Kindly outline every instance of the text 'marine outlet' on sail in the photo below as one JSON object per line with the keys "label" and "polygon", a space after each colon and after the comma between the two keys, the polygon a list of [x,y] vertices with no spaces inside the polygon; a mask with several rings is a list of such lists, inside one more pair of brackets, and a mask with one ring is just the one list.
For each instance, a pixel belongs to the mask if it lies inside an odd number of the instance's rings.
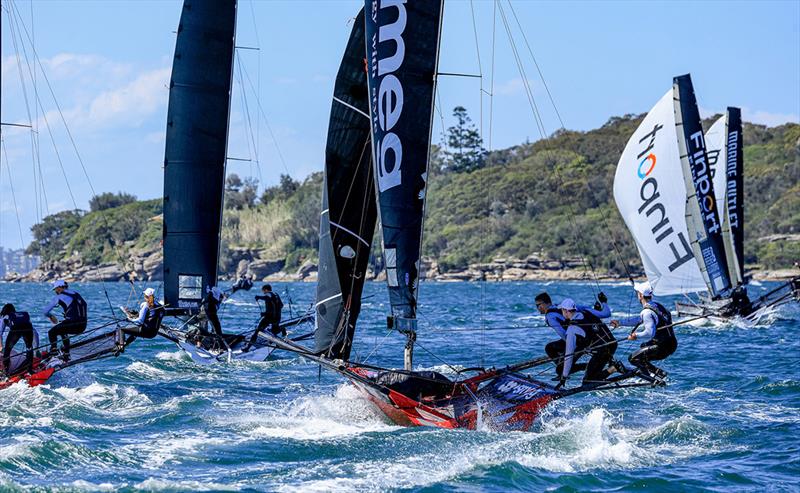
{"label": "text 'marine outlet' on sail", "polygon": [[743,235],[743,174],[742,131],[740,108],[729,107],[725,115],[719,118],[706,133],[706,140],[709,162],[712,172],[714,191],[722,225],[722,235],[728,267],[728,274],[734,287],[744,283]]}
{"label": "text 'marine outlet' on sail", "polygon": [[670,89],[649,112],[629,140],[620,158],[615,174],[613,190],[616,204],[635,241],[645,272],[657,295],[667,295],[703,291],[707,289],[690,245],[690,239],[685,219],[686,196],[675,128],[675,116],[673,106],[673,89]]}
{"label": "text 'marine outlet' on sail", "polygon": [[164,168],[164,213],[163,238],[164,260],[164,299],[168,307],[192,310],[198,308],[206,287],[216,285],[219,242],[225,173],[236,16],[236,0],[185,0],[179,24],[170,84]]}
{"label": "text 'marine outlet' on sail", "polygon": [[690,75],[689,74],[673,78],[675,122],[680,157],[687,194],[686,209],[687,224],[692,248],[711,295],[716,298],[726,293],[731,287],[722,236],[722,228],[712,181],[706,148],[705,139]]}
{"label": "text 'marine outlet' on sail", "polygon": [[361,295],[375,227],[377,213],[371,162],[369,102],[366,75],[364,35],[364,14],[362,10],[355,20],[336,79],[329,122],[324,175],[322,211],[320,217],[319,264],[316,311],[315,352],[336,359],[348,359],[361,304]]}
{"label": "text 'marine outlet' on sail", "polygon": [[437,69],[442,3],[437,1],[411,2],[366,0],[365,5],[365,28],[373,155],[385,267],[393,316],[401,320],[415,318],[421,241],[432,122],[435,79]]}

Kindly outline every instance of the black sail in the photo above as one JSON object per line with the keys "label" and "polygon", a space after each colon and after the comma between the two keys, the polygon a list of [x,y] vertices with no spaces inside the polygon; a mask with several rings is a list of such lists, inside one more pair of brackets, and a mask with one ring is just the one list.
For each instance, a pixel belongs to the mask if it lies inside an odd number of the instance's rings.
{"label": "black sail", "polygon": [[741,109],[733,107],[727,107],[727,114],[726,167],[726,207],[734,248],[739,279],[744,279],[744,222],[743,203],[744,199],[743,180],[743,142]]}
{"label": "black sail", "polygon": [[392,313],[396,318],[413,319],[416,315],[417,291],[432,118],[442,11],[442,1],[365,0],[366,37],[373,159],[378,197],[383,249]]}
{"label": "black sail", "polygon": [[219,250],[219,238],[224,187],[236,16],[236,0],[185,0],[178,29],[170,84],[164,167],[164,212],[163,235],[164,267],[164,298],[168,307],[193,310],[197,308],[205,287],[216,285]]}
{"label": "black sail", "polygon": [[319,272],[316,309],[315,350],[331,358],[349,359],[352,340],[361,305],[361,296],[377,215],[371,164],[369,108],[365,64],[364,33],[364,15],[362,10],[356,18],[336,79],[329,123],[324,176],[322,213],[320,219]]}
{"label": "black sail", "polygon": [[691,78],[688,74],[674,78],[673,87],[676,127],[679,150],[687,192],[686,213],[691,245],[710,292],[715,297],[721,296],[731,288],[723,242],[721,216],[717,208],[704,135]]}

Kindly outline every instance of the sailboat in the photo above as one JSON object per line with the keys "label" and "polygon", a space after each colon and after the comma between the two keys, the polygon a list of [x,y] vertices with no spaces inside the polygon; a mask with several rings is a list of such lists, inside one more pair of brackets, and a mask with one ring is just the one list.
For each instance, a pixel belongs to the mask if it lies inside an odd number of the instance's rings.
{"label": "sailboat", "polygon": [[[237,4],[236,0],[185,0],[178,29],[169,93],[164,169],[163,236],[165,313],[180,322],[174,328],[165,322],[159,333],[174,342],[197,362],[212,362],[234,358],[257,361],[265,361],[275,348],[260,338],[248,352],[244,350],[252,330],[226,336],[223,342],[207,331],[207,321],[201,308],[203,299],[218,283],[218,266],[226,168],[231,92],[232,88]],[[284,322],[282,327],[289,327],[311,319],[309,315],[302,315]]]}
{"label": "sailboat", "polygon": [[[320,280],[315,351],[308,350],[297,344],[272,337],[274,345],[296,353],[347,378],[361,393],[392,421],[403,426],[431,426],[450,429],[530,430],[542,409],[552,401],[583,392],[602,389],[653,385],[655,381],[632,370],[604,382],[564,390],[525,374],[524,370],[553,363],[550,358],[538,358],[497,369],[474,368],[462,370],[452,379],[436,371],[420,371],[413,368],[413,352],[418,330],[417,307],[420,257],[442,14],[442,1],[408,3],[367,1],[353,28],[335,85],[329,129],[329,148],[350,150],[337,155],[347,159],[327,159],[320,241]],[[362,279],[364,258],[370,246],[364,235],[371,230],[372,214],[367,201],[374,189],[366,182],[362,188],[332,187],[332,176],[348,176],[353,184],[369,175],[369,161],[358,150],[370,138],[374,184],[391,311],[387,319],[389,328],[405,336],[403,370],[350,361],[348,353],[355,323],[352,311],[357,293],[355,289],[340,289]],[[364,227],[343,234],[331,221],[344,213],[348,202],[336,206],[331,196],[348,196],[352,206],[366,204],[346,217]],[[335,315],[318,309],[329,305],[337,309]]]}
{"label": "sailboat", "polygon": [[745,288],[743,242],[743,184],[742,129],[740,111],[733,107],[704,134],[690,74],[674,77],[672,87],[649,112],[629,140],[619,160],[614,181],[614,197],[618,208],[635,241],[647,277],[657,295],[705,293],[696,301],[676,303],[679,316],[706,317],[721,320],[740,315],[755,323],[769,310],[800,296],[798,279],[785,284],[751,304],[746,297]]}
{"label": "sailboat", "polygon": [[[69,359],[59,351],[49,352],[49,343],[41,344],[35,327],[32,352],[32,364],[28,367],[25,348],[20,352],[21,340],[10,353],[9,365],[0,376],[0,390],[23,381],[31,386],[41,385],[58,372],[74,366],[105,358],[117,356],[123,352],[126,346],[120,323],[112,314],[111,321],[87,327],[82,334],[70,336]],[[7,160],[8,154],[5,148],[8,129],[30,131],[32,146],[38,150],[33,157],[35,174],[37,169],[40,175],[33,178],[44,189],[39,158],[38,125],[32,115],[46,113],[45,104],[42,97],[49,92],[36,90],[34,72],[47,81],[48,73],[38,55],[25,21],[13,2],[4,7],[5,12],[17,28],[11,30],[16,52],[17,68],[23,92],[29,83],[35,88],[26,92],[34,98],[23,97],[27,112],[27,122],[7,122],[0,118],[0,131],[2,135],[3,155]],[[66,120],[61,114],[61,121],[67,133],[72,135]],[[51,123],[43,118],[43,123],[52,135]],[[51,88],[49,94],[57,106],[59,102]],[[105,221],[105,216],[100,212],[99,219]],[[91,187],[89,176],[84,176]],[[93,312],[89,309],[90,322]],[[73,141],[73,150],[78,153]],[[67,188],[69,183],[64,173]],[[11,162],[6,162],[6,166],[11,166]],[[73,206],[77,209],[77,204],[73,202]],[[59,158],[59,165],[64,166]],[[19,220],[19,212],[15,210]]]}

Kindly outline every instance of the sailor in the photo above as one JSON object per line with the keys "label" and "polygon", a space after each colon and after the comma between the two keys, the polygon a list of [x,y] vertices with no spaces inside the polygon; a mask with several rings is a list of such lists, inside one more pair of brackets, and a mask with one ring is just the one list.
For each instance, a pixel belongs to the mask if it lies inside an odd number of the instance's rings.
{"label": "sailor", "polygon": [[202,304],[207,318],[213,327],[216,335],[220,341],[222,341],[227,348],[227,342],[226,342],[221,328],[221,324],[218,315],[218,311],[219,307],[225,298],[225,295],[219,287],[215,286],[209,289],[209,291]]}
{"label": "sailor", "polygon": [[244,290],[249,291],[253,286],[253,281],[247,277],[241,276],[237,281],[231,288],[231,292],[234,293],[240,290]]}
{"label": "sailor", "polygon": [[[559,306],[565,319],[565,357],[559,387],[564,383],[571,373],[576,353],[588,353],[592,356],[587,364],[582,384],[595,383],[605,381],[610,374],[606,367],[610,363],[617,348],[616,340],[599,316],[587,309],[578,307],[572,299],[567,298],[563,300]],[[611,365],[611,371],[618,371],[615,367]]]}
{"label": "sailor", "polygon": [[[69,289],[67,282],[60,279],[51,284],[55,295],[51,301],[45,308],[43,312],[44,317],[49,319],[53,325],[48,334],[50,345],[50,353],[55,353],[57,349],[58,337],[61,336],[63,344],[62,351],[62,357],[66,362],[69,358],[69,340],[68,335],[78,335],[83,333],[87,325],[87,304],[78,292]],[[51,313],[56,306],[60,306],[64,313],[64,320],[60,321]]]}
{"label": "sailor", "polygon": [[8,378],[11,374],[11,355],[13,348],[21,338],[23,339],[26,347],[26,363],[18,368],[26,367],[29,374],[33,373],[33,354],[34,348],[38,343],[38,334],[33,329],[28,312],[17,312],[13,304],[5,304],[0,311],[0,342],[3,341],[3,337],[8,330],[2,350],[3,354],[3,370]]}
{"label": "sailor", "polygon": [[259,333],[269,326],[271,334],[276,335],[280,334],[285,337],[287,334],[286,329],[280,326],[281,317],[281,313],[283,305],[281,298],[277,293],[273,292],[270,284],[264,284],[262,287],[262,295],[255,295],[256,302],[264,301],[264,309],[261,313],[261,318],[256,329],[250,339],[244,350],[246,353],[257,340]]}
{"label": "sailor", "polygon": [[[566,347],[566,320],[562,313],[561,309],[552,305],[552,300],[547,292],[542,292],[535,297],[535,302],[539,313],[545,315],[545,321],[555,332],[559,339],[549,342],[545,347],[545,352],[552,360],[556,362],[556,375],[559,380],[562,374],[564,358]],[[578,309],[587,310],[595,316],[599,318],[607,318],[611,316],[611,311],[607,303],[607,297],[602,291],[598,295],[598,301],[593,308],[582,305],[578,305]],[[586,363],[573,363],[571,370],[571,374],[586,369]],[[575,360],[579,359],[582,355],[581,353]]]}
{"label": "sailor", "polygon": [[[643,308],[639,315],[620,320],[611,320],[612,327],[624,326],[631,326],[635,327],[628,337],[629,340],[643,340],[640,348],[629,356],[629,361],[638,368],[657,378],[662,379],[666,376],[666,372],[652,365],[651,361],[663,360],[672,354],[677,348],[677,341],[672,326],[672,317],[668,309],[658,302],[653,301],[653,291],[651,285],[647,282],[634,284],[634,289]],[[636,329],[639,325],[643,327]]]}
{"label": "sailor", "polygon": [[739,285],[731,292],[731,302],[730,306],[731,314],[743,317],[750,315],[753,311],[753,306],[751,301],[748,296],[746,288],[744,285]]}
{"label": "sailor", "polygon": [[135,323],[135,326],[123,328],[123,332],[130,334],[125,342],[126,346],[135,340],[137,336],[149,339],[156,337],[164,315],[164,306],[155,301],[155,290],[152,288],[148,288],[143,291],[144,301],[141,303],[138,315],[134,312],[128,315],[129,320]]}

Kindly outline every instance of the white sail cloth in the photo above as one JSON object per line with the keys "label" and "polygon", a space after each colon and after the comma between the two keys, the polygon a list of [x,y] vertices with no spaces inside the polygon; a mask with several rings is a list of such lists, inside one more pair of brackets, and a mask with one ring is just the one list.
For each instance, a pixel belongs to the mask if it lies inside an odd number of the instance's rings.
{"label": "white sail cloth", "polygon": [[628,142],[618,163],[614,181],[614,197],[618,208],[637,245],[647,277],[657,295],[665,295],[705,291],[707,288],[690,245],[685,216],[686,206],[686,195],[675,127],[675,118],[673,104],[673,89],[670,89],[649,112]]}

